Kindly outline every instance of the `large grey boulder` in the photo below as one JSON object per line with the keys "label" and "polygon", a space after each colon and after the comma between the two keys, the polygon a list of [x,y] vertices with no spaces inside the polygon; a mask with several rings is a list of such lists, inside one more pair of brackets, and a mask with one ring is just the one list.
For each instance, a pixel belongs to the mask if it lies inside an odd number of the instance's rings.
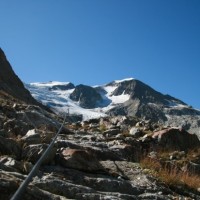
{"label": "large grey boulder", "polygon": [[12,139],[6,138],[0,136],[0,153],[3,155],[12,155],[16,157],[16,159],[20,159],[21,155],[21,149],[20,145],[16,141]]}
{"label": "large grey boulder", "polygon": [[197,136],[198,135],[188,133],[188,132],[182,129],[176,128],[168,128],[163,130],[154,132],[152,136],[152,138],[156,139],[161,147],[166,149],[175,150],[179,150],[186,151],[184,150],[199,148],[200,146],[200,141]]}
{"label": "large grey boulder", "polygon": [[32,129],[31,131],[30,129],[24,137],[22,137],[22,141],[28,145],[33,144],[37,144],[41,143],[41,138],[39,133],[37,133],[35,129]]}
{"label": "large grey boulder", "polygon": [[110,129],[103,132],[103,136],[104,135],[107,137],[115,136],[120,133],[120,130],[115,128],[116,129]]}
{"label": "large grey boulder", "polygon": [[[1,171],[0,182],[0,199],[5,200],[9,200],[14,194],[15,193],[19,186],[26,177],[26,176],[23,175],[19,173],[13,172],[8,172],[3,170]],[[22,193],[20,199],[29,200],[39,200],[44,199],[55,200],[65,200],[69,199],[63,196],[46,191],[32,184],[30,185],[32,186],[28,186],[25,193]]]}
{"label": "large grey boulder", "polygon": [[[26,161],[28,161],[34,164],[35,163],[36,163],[44,152],[48,147],[48,145],[46,144],[31,144],[33,145],[26,146],[23,150],[22,154],[22,158]],[[54,161],[54,160],[56,153],[57,149],[54,147],[53,147],[47,157],[43,160],[42,164],[48,164]]]}
{"label": "large grey boulder", "polygon": [[140,129],[136,127],[132,127],[129,132],[129,135],[137,138],[138,137],[142,137],[144,134]]}
{"label": "large grey boulder", "polygon": [[83,171],[88,171],[93,172],[98,171],[102,171],[103,169],[96,157],[89,152],[85,150],[75,149],[63,149],[59,156],[58,160],[61,165],[65,167],[70,168],[77,169]]}

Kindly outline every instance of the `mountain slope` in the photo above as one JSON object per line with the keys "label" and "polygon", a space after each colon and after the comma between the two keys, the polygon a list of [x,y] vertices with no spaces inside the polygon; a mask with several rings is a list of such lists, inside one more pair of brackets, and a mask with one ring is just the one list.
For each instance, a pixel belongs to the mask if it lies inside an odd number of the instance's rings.
{"label": "mountain slope", "polygon": [[7,60],[5,55],[1,48],[0,49],[0,91],[5,93],[26,103],[30,104],[34,104],[38,105],[38,103],[31,95],[29,91],[25,88],[23,83],[22,82],[15,73],[12,68],[10,64]]}
{"label": "mountain slope", "polygon": [[70,94],[70,99],[74,101],[79,102],[79,105],[84,108],[95,108],[97,105],[97,103],[102,101],[101,95],[93,88],[89,86],[83,85],[82,84],[77,86],[76,86],[75,90]]}
{"label": "mountain slope", "polygon": [[[87,86],[82,86],[78,85],[73,89],[61,90],[57,89],[55,90],[51,89],[54,87],[58,88],[65,85],[72,84],[68,82],[59,82],[53,81],[55,82],[41,83],[36,83],[26,84],[27,89],[30,91],[34,98],[46,105],[52,109],[56,112],[66,112],[69,110],[71,114],[79,114],[83,115],[84,120],[92,118],[96,118],[107,115],[106,112],[115,107],[125,102],[130,98],[130,94],[112,95],[112,94],[117,87],[116,85],[109,85],[91,87]],[[92,101],[92,106],[87,104]],[[85,104],[85,101],[87,106],[81,106]],[[72,97],[76,94],[76,98]],[[81,98],[82,94],[84,98]],[[94,99],[94,94],[96,96]],[[90,109],[87,107],[92,107]]]}
{"label": "mountain slope", "polygon": [[48,106],[57,113],[69,111],[72,114],[82,115],[84,120],[101,117],[109,115],[124,115],[135,116],[144,119],[162,123],[166,125],[182,127],[200,136],[199,128],[200,126],[200,111],[192,108],[182,101],[168,95],[164,95],[142,82],[132,78],[128,78],[130,79],[118,80],[104,85],[91,87],[87,86],[79,85],[72,89],[58,89],[68,85],[74,85],[71,83],[54,82],[44,83],[36,83],[26,84],[26,86],[37,100]]}

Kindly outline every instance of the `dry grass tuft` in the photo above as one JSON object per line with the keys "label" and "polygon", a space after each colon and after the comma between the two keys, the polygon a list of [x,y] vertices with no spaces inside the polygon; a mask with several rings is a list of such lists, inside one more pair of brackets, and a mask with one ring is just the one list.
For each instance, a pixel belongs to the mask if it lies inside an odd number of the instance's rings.
{"label": "dry grass tuft", "polygon": [[99,127],[100,132],[103,132],[107,130],[107,128],[105,124],[101,124]]}
{"label": "dry grass tuft", "polygon": [[150,170],[150,172],[148,172],[157,178],[161,181],[170,186],[175,186],[179,185],[186,186],[192,189],[198,189],[200,186],[200,176],[196,174],[193,174],[187,171],[183,171],[181,170],[176,166],[166,166],[168,165],[162,166],[161,164],[158,160],[149,158],[148,157],[141,160],[140,163],[143,168],[146,168]]}

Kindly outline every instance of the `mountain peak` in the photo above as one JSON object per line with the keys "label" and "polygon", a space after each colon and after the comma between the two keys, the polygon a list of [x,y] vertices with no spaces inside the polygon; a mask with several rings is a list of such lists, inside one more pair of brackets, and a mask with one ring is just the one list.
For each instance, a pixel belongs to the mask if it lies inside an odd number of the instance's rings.
{"label": "mountain peak", "polygon": [[124,78],[126,79],[116,80],[112,82],[118,83],[130,81],[135,80],[134,78]]}
{"label": "mountain peak", "polygon": [[105,85],[117,85],[125,83],[127,83],[137,80],[133,78],[124,78],[126,79],[117,80],[113,80],[115,81],[110,82],[107,84]]}
{"label": "mountain peak", "polygon": [[0,49],[0,61],[6,61],[7,60],[5,54],[1,48]]}
{"label": "mountain peak", "polygon": [[42,82],[30,83],[31,86],[41,88],[48,88],[48,90],[65,90],[74,89],[75,87],[73,83],[69,82],[64,82],[54,81],[51,81],[47,82]]}
{"label": "mountain peak", "polygon": [[[197,132],[198,125],[200,120],[200,111],[193,109],[180,100],[168,95],[165,95],[155,90],[146,84],[139,80],[130,78],[120,80],[116,80],[104,85],[91,87],[92,86],[82,85],[72,86],[70,89],[59,87],[59,85],[64,85],[63,83],[57,82],[52,82],[48,83],[27,85],[27,87],[31,92],[35,98],[47,105],[58,113],[61,112],[66,112],[69,110],[71,114],[82,115],[84,120],[110,115],[116,115],[135,116],[140,118],[163,123],[167,125],[178,126],[186,128],[186,130],[190,130],[192,133]],[[41,85],[48,85],[55,89],[50,89],[47,87],[41,87]],[[67,82],[64,84],[70,84]]]}
{"label": "mountain peak", "polygon": [[79,102],[80,106],[84,108],[96,108],[94,107],[98,104],[97,103],[102,101],[102,97],[101,96],[95,89],[95,88],[81,84],[77,86],[76,86],[75,90],[70,94],[70,99],[75,101],[78,102]]}
{"label": "mountain peak", "polygon": [[71,82],[66,82],[54,81],[51,81],[47,82],[39,82],[31,83],[29,84],[34,85],[40,87],[50,87],[60,85],[67,85]]}

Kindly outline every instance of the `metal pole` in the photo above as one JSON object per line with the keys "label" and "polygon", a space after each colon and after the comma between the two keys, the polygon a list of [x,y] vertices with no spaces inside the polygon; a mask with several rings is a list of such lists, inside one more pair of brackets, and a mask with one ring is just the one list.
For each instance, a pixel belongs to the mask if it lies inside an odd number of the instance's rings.
{"label": "metal pole", "polygon": [[29,183],[32,179],[32,178],[35,174],[39,168],[44,159],[46,158],[51,150],[52,146],[53,148],[54,143],[56,140],[58,135],[61,131],[64,125],[66,118],[66,114],[62,124],[59,129],[51,143],[50,143],[48,147],[39,159],[30,172],[27,177],[22,183],[15,193],[14,194],[11,199],[12,200],[16,200],[20,199],[21,196],[24,192]]}

